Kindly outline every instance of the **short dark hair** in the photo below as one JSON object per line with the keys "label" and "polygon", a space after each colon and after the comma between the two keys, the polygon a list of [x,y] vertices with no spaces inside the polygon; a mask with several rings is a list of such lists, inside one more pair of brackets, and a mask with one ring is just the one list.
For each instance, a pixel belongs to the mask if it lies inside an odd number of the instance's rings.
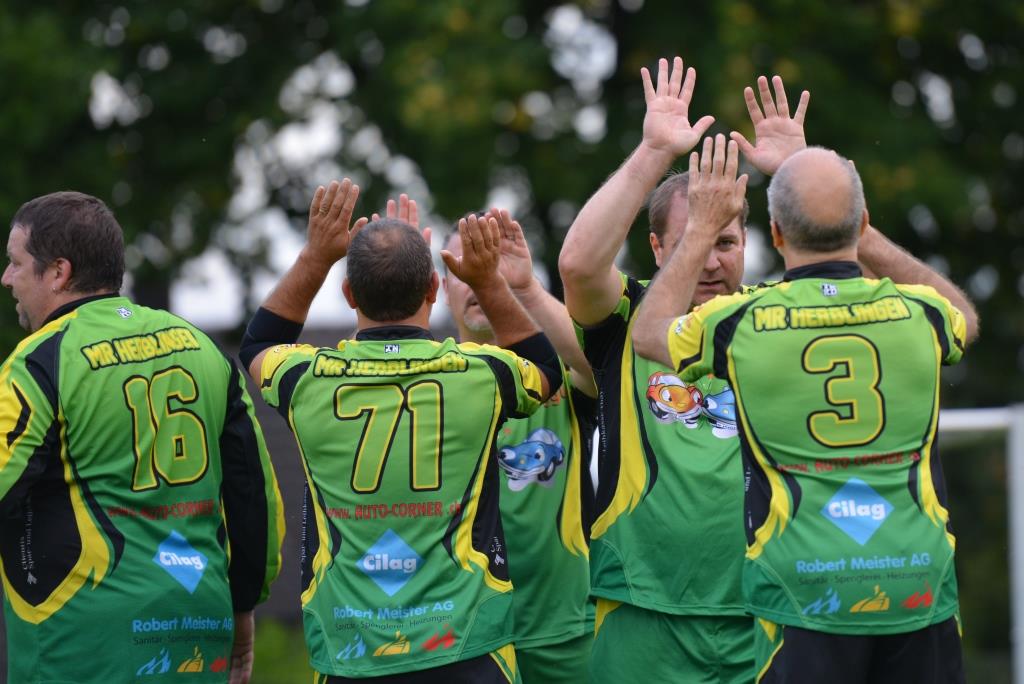
{"label": "short dark hair", "polygon": [[371,320],[384,322],[402,320],[415,314],[422,305],[429,291],[433,266],[430,250],[422,235],[410,225],[397,219],[384,218],[367,224],[352,239],[347,256],[347,276],[352,295],[360,311]]}
{"label": "short dark hair", "polygon": [[108,206],[96,197],[74,191],[61,191],[35,198],[22,205],[11,220],[11,228],[20,227],[27,231],[26,250],[33,257],[35,274],[40,274],[59,257],[71,262],[72,268],[69,289],[76,292],[88,293],[120,290],[125,272],[124,238],[122,229]]}
{"label": "short dark hair", "polygon": [[[658,238],[659,242],[663,242],[666,231],[669,211],[673,200],[677,194],[681,194],[685,199],[688,193],[689,179],[688,172],[670,174],[648,197],[647,205],[650,230]],[[745,228],[749,213],[749,205],[745,197],[739,219],[741,228]]]}

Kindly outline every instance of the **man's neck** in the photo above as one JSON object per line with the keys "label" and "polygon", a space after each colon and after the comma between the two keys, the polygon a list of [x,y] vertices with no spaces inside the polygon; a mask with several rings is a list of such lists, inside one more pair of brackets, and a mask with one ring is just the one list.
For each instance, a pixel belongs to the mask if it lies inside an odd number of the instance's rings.
{"label": "man's neck", "polygon": [[858,261],[857,248],[855,244],[854,246],[829,252],[809,252],[787,249],[783,253],[784,264],[787,271],[804,266],[817,263],[840,261]]}
{"label": "man's neck", "polygon": [[412,326],[430,330],[429,319],[430,308],[423,307],[412,316],[399,320],[379,321],[370,318],[357,309],[357,321],[356,332],[372,328],[376,328],[388,326]]}

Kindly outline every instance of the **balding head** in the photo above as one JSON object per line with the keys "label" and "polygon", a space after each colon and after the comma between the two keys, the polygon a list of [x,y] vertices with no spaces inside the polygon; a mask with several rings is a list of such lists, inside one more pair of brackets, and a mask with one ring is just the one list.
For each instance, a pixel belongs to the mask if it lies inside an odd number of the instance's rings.
{"label": "balding head", "polygon": [[863,221],[865,202],[861,180],[851,162],[831,150],[819,147],[811,147],[794,154],[783,163],[771,181],[768,189],[769,213],[787,243],[803,252],[832,252],[856,244]]}

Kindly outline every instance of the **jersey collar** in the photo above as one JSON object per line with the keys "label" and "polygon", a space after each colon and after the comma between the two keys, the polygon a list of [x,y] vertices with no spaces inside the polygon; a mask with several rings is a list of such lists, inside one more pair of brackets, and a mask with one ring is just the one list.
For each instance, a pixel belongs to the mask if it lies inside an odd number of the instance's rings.
{"label": "jersey collar", "polygon": [[87,303],[101,299],[120,297],[120,293],[103,293],[105,294],[92,295],[81,298],[67,303],[54,310],[45,320],[43,324],[44,325],[65,315],[70,312]]}
{"label": "jersey collar", "polygon": [[860,265],[852,261],[827,261],[810,264],[787,270],[783,277],[783,281],[789,281],[808,278],[849,279],[863,276]]}
{"label": "jersey collar", "polygon": [[357,341],[373,341],[399,339],[424,339],[433,340],[434,338],[429,330],[417,326],[405,325],[392,325],[388,326],[382,326],[364,329],[357,332],[355,338]]}

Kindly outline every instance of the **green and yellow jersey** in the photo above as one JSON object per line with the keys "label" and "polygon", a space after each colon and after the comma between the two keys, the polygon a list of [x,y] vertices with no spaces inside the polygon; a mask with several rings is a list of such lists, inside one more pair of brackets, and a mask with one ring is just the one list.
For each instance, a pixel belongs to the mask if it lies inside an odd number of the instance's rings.
{"label": "green and yellow jersey", "polygon": [[280,565],[280,544],[284,526],[275,476],[242,378],[236,367],[205,334],[175,315],[135,305],[123,297],[105,296],[82,299],[58,310],[43,327],[23,340],[0,369],[0,548],[11,682],[128,682],[144,675],[154,681],[176,681],[184,671],[197,682],[227,681],[235,611],[249,610],[266,596]]}
{"label": "green and yellow jersey", "polygon": [[591,537],[591,578],[593,595],[650,610],[679,615],[740,616],[745,614],[741,591],[743,548],[743,490],[735,484],[744,478],[730,387],[723,379],[707,373],[685,383],[670,369],[635,355],[630,332],[647,284],[622,274],[623,291],[617,307],[604,322],[579,330],[581,342],[599,387],[599,476],[596,511]]}
{"label": "green and yellow jersey", "polygon": [[747,558],[744,569],[744,593],[751,613],[773,622],[842,634],[879,634],[912,631],[946,620],[958,610],[953,544],[937,442],[940,366],[960,360],[965,332],[964,316],[932,288],[862,278],[856,263],[828,262],[791,270],[780,284],[751,293],[716,298],[676,321],[668,334],[669,350],[683,380],[702,377],[711,372],[728,379],[734,391],[744,457],[751,476],[746,488]]}
{"label": "green and yellow jersey", "polygon": [[270,348],[261,366],[263,398],[286,418],[297,440],[308,485],[304,543],[302,608],[312,667],[320,673],[350,677],[384,675],[432,668],[492,652],[512,641],[512,588],[498,502],[498,465],[494,443],[499,429],[508,418],[529,416],[541,406],[541,374],[535,365],[497,347],[432,340],[428,331],[406,325],[369,329],[331,349],[289,344]]}
{"label": "green and yellow jersey", "polygon": [[586,633],[593,618],[589,600],[590,584],[588,544],[590,520],[593,506],[593,488],[588,465],[593,439],[595,401],[572,386],[568,372],[563,374],[563,386],[531,417],[507,421],[498,434],[497,453],[501,484],[500,510],[509,553],[509,572],[514,585],[515,643],[517,648],[529,648],[568,641]]}

